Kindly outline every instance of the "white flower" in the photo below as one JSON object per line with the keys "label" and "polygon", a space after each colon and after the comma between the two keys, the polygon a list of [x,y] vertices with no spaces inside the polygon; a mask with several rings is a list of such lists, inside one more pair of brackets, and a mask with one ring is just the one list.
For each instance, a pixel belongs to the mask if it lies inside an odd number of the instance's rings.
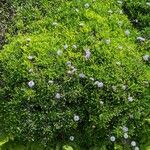
{"label": "white flower", "polygon": [[57,52],[57,55],[61,56],[63,53],[63,51],[59,49]]}
{"label": "white flower", "polygon": [[26,41],[29,42],[32,40],[29,38],[27,38]]}
{"label": "white flower", "polygon": [[106,39],[108,40],[105,40],[106,44],[110,44],[111,40],[110,42],[110,39]]}
{"label": "white flower", "polygon": [[97,81],[95,81],[94,85],[96,85],[100,88],[101,88],[105,85],[101,82]]}
{"label": "white flower", "polygon": [[130,31],[127,29],[125,32],[126,36],[129,36],[130,35]]}
{"label": "white flower", "polygon": [[86,51],[86,55],[85,56],[86,60],[88,60],[90,58],[91,54],[90,50],[88,48]]}
{"label": "white flower", "polygon": [[116,86],[112,86],[113,91],[116,91],[117,87]]}
{"label": "white flower", "polygon": [[79,23],[79,26],[84,26],[84,23]]}
{"label": "white flower", "polygon": [[57,26],[59,24],[57,22],[53,22],[52,24],[53,26]]}
{"label": "white flower", "polygon": [[110,139],[113,143],[116,139],[114,136],[111,136]]}
{"label": "white flower", "polygon": [[105,103],[102,101],[100,101],[100,105],[103,105]]}
{"label": "white flower", "polygon": [[62,96],[58,93],[56,93],[55,97],[56,99],[60,99],[61,97]]}
{"label": "white flower", "polygon": [[122,128],[124,132],[128,132],[128,128],[125,126]]}
{"label": "white flower", "polygon": [[144,55],[143,58],[144,61],[148,61],[150,56],[148,55]]}
{"label": "white flower", "polygon": [[141,37],[137,37],[137,40],[144,42],[145,40],[145,38]]}
{"label": "white flower", "polygon": [[67,66],[71,67],[71,61],[69,61],[65,64],[67,64]]}
{"label": "white flower", "polygon": [[136,142],[134,141],[132,141],[131,144],[131,146],[135,147],[136,146]]}
{"label": "white flower", "polygon": [[133,100],[133,98],[129,96],[128,99],[129,102],[132,102]]}
{"label": "white flower", "polygon": [[122,14],[123,14],[123,10],[120,10],[119,13]]}
{"label": "white flower", "polygon": [[32,73],[33,71],[33,69],[29,69],[29,73]]}
{"label": "white flower", "polygon": [[150,6],[150,2],[145,3],[149,6]]}
{"label": "white flower", "polygon": [[79,76],[81,78],[85,78],[85,75],[82,73],[80,73]]}
{"label": "white flower", "polygon": [[139,150],[139,146],[138,148],[136,145],[135,150]]}
{"label": "white flower", "polygon": [[94,78],[90,77],[90,80],[94,81]]}
{"label": "white flower", "polygon": [[124,90],[126,90],[127,86],[125,85],[123,85],[122,88]]}
{"label": "white flower", "polygon": [[108,13],[113,13],[113,11],[111,10],[109,10]]}
{"label": "white flower", "polygon": [[121,64],[122,63],[118,61],[117,60],[116,65],[120,66]]}
{"label": "white flower", "polygon": [[119,0],[117,2],[118,4],[122,4],[123,2]]}
{"label": "white flower", "polygon": [[70,141],[74,141],[74,136],[71,136],[69,137]]}
{"label": "white flower", "polygon": [[77,49],[77,46],[75,45],[72,46],[73,49]]}
{"label": "white flower", "polygon": [[128,138],[128,134],[126,133],[124,133],[124,138],[127,139]]}
{"label": "white flower", "polygon": [[31,60],[33,59],[33,56],[29,55],[31,56],[28,56],[28,59]]}
{"label": "white flower", "polygon": [[64,44],[64,49],[67,49],[68,47],[67,43],[65,46]]}
{"label": "white flower", "polygon": [[49,80],[48,82],[49,84],[53,84],[55,82],[53,80]]}
{"label": "white flower", "polygon": [[78,12],[79,12],[79,9],[76,8],[75,11]]}
{"label": "white flower", "polygon": [[80,119],[78,115],[74,115],[74,121],[79,121]]}
{"label": "white flower", "polygon": [[89,8],[90,7],[89,3],[87,3],[83,6],[86,8]]}
{"label": "white flower", "polygon": [[29,81],[28,84],[28,86],[32,88],[35,84],[34,81]]}
{"label": "white flower", "polygon": [[118,47],[119,49],[123,49],[123,46],[119,45]]}

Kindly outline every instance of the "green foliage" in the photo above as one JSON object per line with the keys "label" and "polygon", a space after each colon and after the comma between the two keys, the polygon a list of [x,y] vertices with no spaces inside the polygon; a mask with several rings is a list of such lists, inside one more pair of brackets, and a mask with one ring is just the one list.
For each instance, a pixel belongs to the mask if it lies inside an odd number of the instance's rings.
{"label": "green foliage", "polygon": [[[94,147],[101,149],[113,149],[115,144],[109,140],[112,135],[116,137],[116,143],[120,145],[119,147],[125,146],[131,148],[130,144],[132,140],[136,141],[139,146],[141,144],[139,139],[144,131],[145,124],[145,120],[149,114],[149,89],[150,71],[148,68],[149,61],[143,61],[143,50],[137,52],[137,46],[134,41],[138,34],[129,22],[127,17],[122,13],[121,8],[115,1],[103,0],[94,2],[90,0],[76,1],[77,0],[67,1],[61,0],[53,1],[43,0],[39,1],[31,0],[27,2],[23,1],[14,0],[14,6],[17,6],[16,16],[10,32],[7,36],[9,44],[5,45],[0,57],[1,63],[1,85],[0,126],[2,134],[14,136],[15,141],[27,143],[33,142],[40,143],[47,148],[56,149],[58,144],[61,150],[63,145],[69,145],[76,149],[79,147],[83,150],[94,149]],[[126,125],[129,129],[128,134],[130,139],[124,140],[122,127]],[[92,56],[88,59],[85,58],[85,54],[88,48]],[[86,3],[90,4],[88,9],[87,7]],[[70,139],[72,135],[75,139]],[[64,47],[67,43],[68,47]]]}

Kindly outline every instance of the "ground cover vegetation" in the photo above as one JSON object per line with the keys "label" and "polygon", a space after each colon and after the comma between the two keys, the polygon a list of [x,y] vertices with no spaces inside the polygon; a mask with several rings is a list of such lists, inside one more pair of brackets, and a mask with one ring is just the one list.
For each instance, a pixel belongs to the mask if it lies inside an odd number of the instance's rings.
{"label": "ground cover vegetation", "polygon": [[[126,2],[111,0],[102,0],[98,1],[86,0],[81,1],[77,0],[68,1],[62,0],[51,1],[45,0],[15,0],[11,3],[15,9],[15,16],[6,35],[8,43],[4,45],[0,55],[1,65],[1,95],[0,116],[1,140],[0,144],[2,150],[9,149],[17,150],[40,149],[56,149],[107,150],[117,149],[120,150],[141,149],[146,150],[149,146],[149,140],[150,130],[149,126],[150,94],[149,87],[150,73],[149,64],[150,60],[148,48],[149,38],[149,24],[139,15],[143,15],[139,9],[138,17],[134,10],[139,6],[138,1],[134,4],[131,0]],[[132,18],[137,19],[140,23],[140,27],[135,28],[132,23]],[[146,12],[149,7],[147,2],[140,3]],[[135,8],[131,6],[136,4]],[[145,15],[148,19],[148,14]]]}

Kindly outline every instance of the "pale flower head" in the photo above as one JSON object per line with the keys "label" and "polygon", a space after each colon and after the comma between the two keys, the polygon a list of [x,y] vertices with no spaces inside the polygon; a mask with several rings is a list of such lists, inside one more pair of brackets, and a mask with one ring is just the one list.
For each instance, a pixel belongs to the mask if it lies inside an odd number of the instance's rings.
{"label": "pale flower head", "polygon": [[132,141],[131,144],[131,146],[135,147],[136,146],[136,142],[134,141]]}
{"label": "pale flower head", "polygon": [[86,60],[88,60],[90,58],[91,54],[90,50],[88,49],[87,48],[85,56]]}
{"label": "pale flower head", "polygon": [[74,121],[76,121],[76,122],[80,120],[80,119],[78,115],[74,115]]}
{"label": "pale flower head", "polygon": [[53,80],[49,80],[48,82],[49,84],[53,84],[55,82]]}
{"label": "pale flower head", "polygon": [[130,31],[128,29],[125,31],[125,35],[128,36],[130,35]]}
{"label": "pale flower head", "polygon": [[110,44],[111,40],[109,39],[107,39],[105,40],[106,44]]}
{"label": "pale flower head", "polygon": [[137,37],[137,41],[138,40],[142,42],[146,41],[145,40],[145,38],[141,37]]}
{"label": "pale flower head", "polygon": [[66,43],[64,46],[64,49],[67,49],[68,47],[68,45]]}
{"label": "pale flower head", "polygon": [[144,55],[143,58],[144,61],[148,61],[150,57],[149,55]]}
{"label": "pale flower head", "polygon": [[110,139],[112,142],[115,142],[116,138],[113,136],[111,136]]}
{"label": "pale flower head", "polygon": [[74,141],[74,136],[71,136],[69,137],[70,141]]}
{"label": "pale flower head", "polygon": [[55,97],[56,99],[60,99],[61,97],[60,93],[56,93]]}
{"label": "pale flower head", "polygon": [[126,133],[124,133],[124,138],[127,139],[128,139],[128,134]]}
{"label": "pale flower head", "polygon": [[128,128],[125,126],[124,125],[122,129],[124,132],[128,132]]}
{"label": "pale flower head", "polygon": [[128,100],[130,102],[132,102],[133,101],[133,97],[130,97],[129,95]]}
{"label": "pale flower head", "polygon": [[80,73],[79,76],[81,78],[85,78],[85,75],[82,73]]}
{"label": "pale flower head", "polygon": [[86,3],[84,6],[86,9],[90,7],[89,3]]}
{"label": "pale flower head", "polygon": [[53,26],[57,26],[59,24],[57,22],[53,22],[52,25]]}
{"label": "pale flower head", "polygon": [[138,148],[136,145],[135,150],[139,150],[139,146]]}
{"label": "pale flower head", "polygon": [[34,57],[30,55],[29,57],[28,55],[28,58],[29,60],[33,60]]}
{"label": "pale flower head", "polygon": [[57,55],[61,56],[63,53],[63,51],[59,49],[57,52]]}
{"label": "pale flower head", "polygon": [[77,49],[77,46],[75,45],[72,46],[73,49]]}
{"label": "pale flower head", "polygon": [[34,80],[33,82],[32,80],[28,82],[28,86],[31,88],[35,85]]}

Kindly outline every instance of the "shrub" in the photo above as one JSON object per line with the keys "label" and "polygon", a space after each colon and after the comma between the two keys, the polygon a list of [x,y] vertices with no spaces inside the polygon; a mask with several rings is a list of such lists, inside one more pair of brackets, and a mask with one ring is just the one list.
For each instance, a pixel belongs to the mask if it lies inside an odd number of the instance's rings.
{"label": "shrub", "polygon": [[42,0],[40,6],[35,5],[35,1],[30,1],[30,3],[22,5],[14,1],[18,4],[16,19],[11,33],[17,34],[13,36],[11,34],[7,35],[10,43],[6,45],[0,55],[1,63],[1,92],[0,119],[1,123],[0,126],[2,134],[14,137],[16,141],[24,142],[28,143],[34,141],[43,144],[48,149],[50,147],[56,148],[56,145],[70,145],[73,147],[79,146],[82,150],[86,150],[92,147],[105,147],[112,150],[115,146],[114,142],[131,149],[131,141],[135,140],[140,147],[140,142],[139,137],[141,136],[144,125],[144,121],[147,117],[149,112],[149,93],[148,89],[150,76],[147,67],[149,60],[144,61],[142,57],[142,53],[136,50],[136,44],[134,43],[137,33],[132,27],[126,16],[122,12],[121,7],[114,1],[105,0],[100,2],[87,0],[79,1],[74,0],[70,1],[61,1],[63,0],[52,1]]}

